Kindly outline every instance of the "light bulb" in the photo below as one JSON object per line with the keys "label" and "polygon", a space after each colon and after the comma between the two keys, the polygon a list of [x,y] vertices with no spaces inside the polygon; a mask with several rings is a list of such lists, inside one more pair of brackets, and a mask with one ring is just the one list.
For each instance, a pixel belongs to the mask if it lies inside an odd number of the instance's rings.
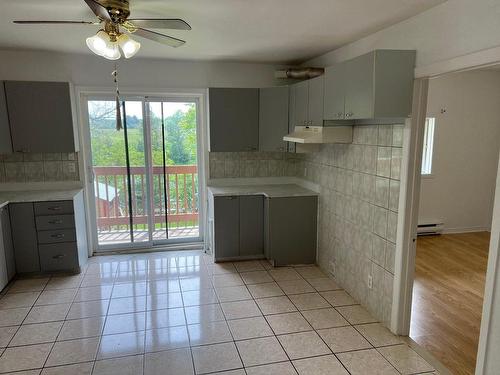
{"label": "light bulb", "polygon": [[141,46],[139,42],[137,42],[129,37],[129,36],[125,34],[121,34],[118,39],[118,42],[122,50],[125,57],[126,58],[130,58],[134,56],[139,50]]}
{"label": "light bulb", "polygon": [[121,54],[119,50],[118,45],[116,42],[108,42],[105,50],[102,56],[107,59],[110,60],[116,60],[120,58]]}
{"label": "light bulb", "polygon": [[93,36],[86,39],[86,43],[89,49],[96,54],[100,56],[103,56],[107,48],[107,44],[110,42],[110,38],[108,34],[103,30],[99,30],[97,34]]}

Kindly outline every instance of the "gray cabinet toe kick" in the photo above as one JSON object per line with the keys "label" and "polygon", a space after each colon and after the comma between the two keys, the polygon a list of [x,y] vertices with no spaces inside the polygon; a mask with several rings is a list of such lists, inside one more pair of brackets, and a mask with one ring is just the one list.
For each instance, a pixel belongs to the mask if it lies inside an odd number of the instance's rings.
{"label": "gray cabinet toe kick", "polygon": [[317,210],[318,196],[268,197],[261,195],[232,195],[230,196],[211,196],[209,204],[209,216],[213,225],[211,243],[215,262],[249,259],[269,259],[273,265],[278,266],[297,264],[314,264],[316,260],[317,236]]}

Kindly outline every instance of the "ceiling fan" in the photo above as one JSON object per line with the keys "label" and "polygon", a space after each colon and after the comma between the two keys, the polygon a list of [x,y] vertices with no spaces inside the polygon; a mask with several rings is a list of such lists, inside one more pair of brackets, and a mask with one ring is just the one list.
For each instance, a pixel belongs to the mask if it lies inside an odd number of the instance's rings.
{"label": "ceiling fan", "polygon": [[150,30],[146,28],[163,29],[191,30],[191,26],[182,19],[129,19],[130,13],[128,0],[84,0],[98,18],[96,22],[84,21],[13,21],[17,24],[66,24],[89,25],[99,25],[103,24],[103,27],[93,36],[86,39],[86,43],[90,50],[96,54],[110,60],[116,60],[121,57],[120,48],[125,58],[129,58],[135,55],[140,49],[140,43],[132,39],[126,34],[121,32],[121,28],[131,34],[173,47],[178,47],[186,43],[186,41]]}

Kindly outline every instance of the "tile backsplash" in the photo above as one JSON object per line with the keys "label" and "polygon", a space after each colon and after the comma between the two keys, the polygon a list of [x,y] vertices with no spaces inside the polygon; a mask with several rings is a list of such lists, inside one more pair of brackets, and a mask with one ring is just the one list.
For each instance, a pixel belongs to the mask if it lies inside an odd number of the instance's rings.
{"label": "tile backsplash", "polygon": [[69,181],[79,181],[78,160],[78,153],[14,153],[0,155],[0,183],[15,183],[38,182]]}
{"label": "tile backsplash", "polygon": [[229,178],[252,177],[273,177],[294,176],[298,173],[297,168],[297,160],[291,154],[280,152],[210,152],[209,157],[210,178]]}
{"label": "tile backsplash", "polygon": [[[302,172],[302,177],[320,185],[319,219],[318,264],[325,270],[333,273],[339,284],[365,306],[376,317],[387,325],[391,320],[395,258],[395,248],[400,186],[400,170],[402,153],[403,125],[354,125],[353,144],[342,144],[322,145],[319,152],[298,156],[299,160],[297,170]],[[373,285],[370,290],[368,280],[371,275]]]}

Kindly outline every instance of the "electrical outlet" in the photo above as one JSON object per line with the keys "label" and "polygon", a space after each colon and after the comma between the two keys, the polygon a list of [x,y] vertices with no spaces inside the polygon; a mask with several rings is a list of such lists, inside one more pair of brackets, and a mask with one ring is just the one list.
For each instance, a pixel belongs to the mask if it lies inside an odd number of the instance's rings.
{"label": "electrical outlet", "polygon": [[372,275],[368,275],[368,287],[369,289],[373,289],[373,279]]}
{"label": "electrical outlet", "polygon": [[335,274],[335,264],[332,260],[329,264],[330,268],[330,272],[332,275],[333,277]]}

